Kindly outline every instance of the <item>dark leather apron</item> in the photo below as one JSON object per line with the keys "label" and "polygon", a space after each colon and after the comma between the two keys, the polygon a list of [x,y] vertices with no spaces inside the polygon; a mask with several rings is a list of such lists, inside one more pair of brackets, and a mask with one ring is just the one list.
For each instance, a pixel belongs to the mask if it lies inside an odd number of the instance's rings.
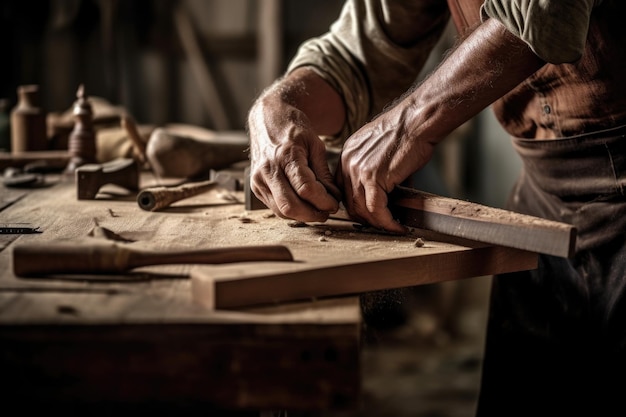
{"label": "dark leather apron", "polygon": [[[508,208],[518,212],[574,224],[578,231],[576,254],[571,260],[542,255],[537,270],[494,277],[478,416],[553,412],[588,412],[598,416],[602,409],[624,412],[624,402],[621,398],[626,388],[626,162],[626,126],[607,131],[556,140],[512,139],[523,161],[523,171],[509,199]],[[546,404],[550,409],[537,409],[537,404]]]}
{"label": "dark leather apron", "polygon": [[[513,211],[573,224],[578,230],[576,252],[571,260],[541,255],[538,270],[494,276],[487,333],[481,389],[477,410],[477,416],[582,415],[626,415],[626,352],[626,126],[597,131],[624,124],[626,88],[623,68],[626,58],[621,56],[626,47],[616,48],[626,37],[621,23],[623,3],[604,1],[611,6],[598,11],[596,20],[592,22],[589,39],[591,45],[578,65],[549,65],[494,106],[494,111],[505,127],[512,131],[522,130],[507,118],[538,121],[543,107],[526,98],[534,94],[541,99],[554,98],[573,114],[586,115],[573,130],[592,133],[549,140],[513,138],[513,143],[523,162],[523,170],[506,206]],[[480,0],[448,0],[453,19],[463,37],[479,21]],[[600,94],[605,97],[590,104],[585,99]],[[541,85],[548,86],[544,92],[537,89]],[[553,128],[546,122],[546,129]]]}

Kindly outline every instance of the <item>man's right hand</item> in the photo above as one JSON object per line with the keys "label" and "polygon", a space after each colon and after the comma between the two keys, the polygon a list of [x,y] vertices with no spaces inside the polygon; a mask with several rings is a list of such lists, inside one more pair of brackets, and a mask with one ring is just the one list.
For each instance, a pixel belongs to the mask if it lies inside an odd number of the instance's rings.
{"label": "man's right hand", "polygon": [[330,214],[338,210],[341,194],[329,169],[325,146],[319,135],[332,133],[343,121],[343,109],[333,108],[333,104],[343,106],[338,94],[316,74],[309,70],[298,70],[274,84],[255,102],[248,116],[248,128],[251,144],[251,188],[255,195],[278,216],[301,221],[325,221]]}

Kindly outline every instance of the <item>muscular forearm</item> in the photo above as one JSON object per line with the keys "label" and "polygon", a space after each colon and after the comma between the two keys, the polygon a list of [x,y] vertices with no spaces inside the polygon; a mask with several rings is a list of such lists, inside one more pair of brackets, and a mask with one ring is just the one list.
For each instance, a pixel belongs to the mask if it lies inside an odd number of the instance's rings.
{"label": "muscular forearm", "polygon": [[421,138],[434,144],[444,138],[453,130],[504,95],[544,65],[542,61],[529,49],[525,43],[507,31],[502,24],[492,18],[480,26],[444,60],[437,70],[410,94],[406,96],[403,105],[395,108],[395,116],[405,132],[410,132],[412,137]]}
{"label": "muscular forearm", "polygon": [[497,20],[489,20],[481,25],[461,43],[425,81],[407,94],[390,109],[354,133],[344,144],[338,178],[338,182],[344,190],[344,204],[353,217],[385,230],[401,232],[405,229],[394,220],[387,206],[387,193],[427,163],[432,156],[435,145],[462,124],[520,83],[543,65],[524,43],[505,30]]}

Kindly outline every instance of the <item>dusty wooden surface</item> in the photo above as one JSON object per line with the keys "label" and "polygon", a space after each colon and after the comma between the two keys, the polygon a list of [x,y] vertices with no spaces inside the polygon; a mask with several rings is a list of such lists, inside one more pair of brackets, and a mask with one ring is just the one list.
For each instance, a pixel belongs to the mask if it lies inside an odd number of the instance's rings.
{"label": "dusty wooden surface", "polygon": [[537,262],[536,253],[455,238],[424,230],[414,230],[407,236],[387,235],[356,227],[352,222],[331,220],[322,224],[297,225],[300,227],[289,227],[289,222],[269,216],[268,210],[250,212],[247,217],[248,242],[281,244],[291,248],[296,263],[265,262],[253,265],[233,264],[198,266],[192,270],[192,293],[197,303],[213,308],[237,308],[290,301],[300,301],[332,296],[361,294],[373,291],[412,286],[536,268]]}
{"label": "dusty wooden surface", "polygon": [[[124,275],[59,275],[34,279],[17,278],[12,271],[12,250],[17,243],[83,242],[107,237],[141,249],[176,250],[237,246],[248,243],[239,217],[242,205],[215,193],[175,203],[167,212],[152,213],[139,209],[134,194],[114,186],[104,186],[96,200],[77,200],[73,181],[47,176],[47,186],[33,190],[0,189],[5,207],[0,213],[2,223],[29,223],[40,228],[42,234],[0,235],[0,367],[2,371],[4,398],[24,409],[33,407],[77,411],[122,407],[160,414],[170,411],[214,411],[259,410],[290,408],[309,410],[350,408],[356,404],[360,387],[360,366],[359,359],[361,318],[358,298],[346,298],[243,311],[211,311],[192,302],[189,273],[193,265],[143,267]],[[141,186],[158,185],[147,179]]]}
{"label": "dusty wooden surface", "polygon": [[[74,242],[107,237],[141,249],[176,250],[279,243],[289,246],[299,263],[279,267],[308,269],[308,279],[346,276],[351,286],[365,273],[369,287],[349,288],[343,294],[373,289],[458,279],[499,272],[504,268],[531,268],[537,258],[532,253],[477,243],[418,230],[410,236],[387,236],[341,221],[298,227],[263,210],[245,212],[242,192],[228,193],[217,190],[175,203],[164,211],[150,212],[140,209],[133,192],[111,185],[103,186],[96,200],[77,200],[75,187],[69,179],[55,184],[57,178],[48,177],[48,186],[28,191],[3,189],[4,210],[0,211],[1,222],[27,222],[42,229],[40,234],[0,235],[0,355],[4,378],[14,381],[6,394],[22,404],[26,399],[37,399],[37,404],[51,404],[68,408],[101,404],[142,407],[152,403],[152,411],[182,408],[232,410],[302,409],[307,410],[352,408],[358,401],[360,385],[360,344],[361,318],[358,297],[315,299],[305,296],[310,301],[229,311],[208,309],[192,290],[191,276],[204,276],[215,268],[195,265],[169,265],[138,268],[126,275],[62,275],[33,279],[17,278],[12,272],[12,250],[14,243],[43,242]],[[266,264],[257,262],[225,266],[238,277],[249,277],[260,272],[271,277],[278,273]],[[143,177],[141,187],[165,185]],[[430,259],[428,268],[419,265],[420,259]],[[325,268],[335,269],[327,277]],[[255,295],[256,289],[241,295]]]}

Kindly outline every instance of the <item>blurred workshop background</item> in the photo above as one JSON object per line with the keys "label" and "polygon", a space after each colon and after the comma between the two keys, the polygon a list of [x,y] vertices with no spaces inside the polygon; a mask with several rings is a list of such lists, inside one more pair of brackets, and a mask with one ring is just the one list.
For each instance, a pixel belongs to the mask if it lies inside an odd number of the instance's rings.
{"label": "blurred workshop background", "polygon": [[[325,32],[343,6],[340,0],[5,0],[0,5],[0,35],[4,44],[0,78],[0,101],[2,108],[0,147],[8,151],[8,115],[17,102],[17,88],[22,85],[39,85],[39,106],[46,112],[65,112],[71,109],[79,85],[83,83],[90,97],[100,98],[114,106],[121,106],[141,124],[155,125],[183,123],[214,130],[244,130],[246,114],[254,98],[282,72],[302,41]],[[465,281],[427,286],[386,296],[397,301],[392,307],[372,310],[364,344],[364,407],[353,415],[436,416],[471,416],[477,392],[490,277],[481,277]],[[507,136],[501,129],[488,109],[452,135],[439,149],[434,160],[423,173],[416,175],[414,185],[424,190],[498,207],[502,207],[521,166]],[[434,52],[424,74],[437,64],[441,56],[454,42],[454,32],[451,27]]]}

